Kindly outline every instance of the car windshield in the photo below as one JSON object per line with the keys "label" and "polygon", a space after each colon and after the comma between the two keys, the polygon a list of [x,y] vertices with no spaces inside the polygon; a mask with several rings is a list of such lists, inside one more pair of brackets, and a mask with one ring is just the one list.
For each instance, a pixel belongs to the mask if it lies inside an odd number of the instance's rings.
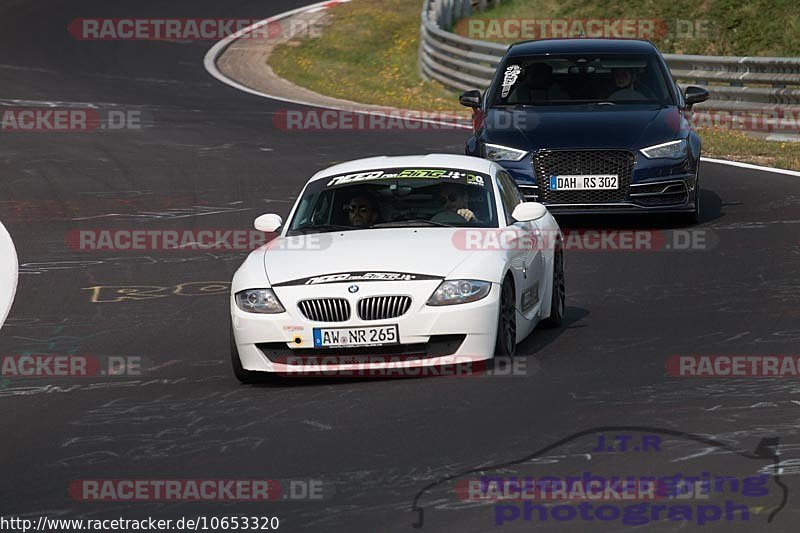
{"label": "car windshield", "polygon": [[663,72],[655,55],[578,55],[510,57],[500,70],[501,79],[496,83],[492,106],[528,106],[598,104],[610,105],[621,104],[648,104],[669,105],[673,103]]}
{"label": "car windshield", "polygon": [[497,227],[498,221],[490,177],[485,174],[459,169],[394,168],[366,171],[320,179],[309,184],[304,192],[287,231],[289,236],[303,233],[397,227]]}

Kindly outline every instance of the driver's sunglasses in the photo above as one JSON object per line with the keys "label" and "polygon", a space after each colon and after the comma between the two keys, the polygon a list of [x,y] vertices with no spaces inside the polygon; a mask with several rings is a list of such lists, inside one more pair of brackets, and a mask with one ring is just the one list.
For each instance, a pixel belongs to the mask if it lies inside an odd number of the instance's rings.
{"label": "driver's sunglasses", "polygon": [[353,214],[357,212],[360,214],[365,214],[371,211],[371,207],[368,205],[347,205],[344,209],[348,214]]}

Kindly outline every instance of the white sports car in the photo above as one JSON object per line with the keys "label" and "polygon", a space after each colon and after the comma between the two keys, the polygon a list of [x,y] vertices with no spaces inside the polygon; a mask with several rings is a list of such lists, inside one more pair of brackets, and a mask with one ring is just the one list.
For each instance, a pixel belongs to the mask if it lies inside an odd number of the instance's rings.
{"label": "white sports car", "polygon": [[473,157],[435,154],[426,156],[376,157],[338,165],[315,174],[307,183],[285,222],[277,214],[262,215],[254,221],[257,230],[279,233],[274,240],[252,252],[234,275],[230,301],[232,362],[236,378],[249,384],[270,373],[293,374],[302,371],[345,371],[353,367],[379,369],[394,365],[400,357],[408,367],[446,365],[461,357],[474,361],[515,353],[516,346],[540,323],[553,327],[560,326],[564,312],[565,292],[563,260],[558,223],[541,203],[525,203],[511,176],[497,163]]}

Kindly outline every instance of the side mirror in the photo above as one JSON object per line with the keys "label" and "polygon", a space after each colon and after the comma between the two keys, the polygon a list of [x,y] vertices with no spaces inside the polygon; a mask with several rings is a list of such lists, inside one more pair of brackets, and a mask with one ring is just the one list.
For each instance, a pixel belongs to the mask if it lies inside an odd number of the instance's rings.
{"label": "side mirror", "polygon": [[684,99],[687,107],[706,101],[709,97],[709,92],[705,89],[701,87],[693,86],[688,86],[685,90],[684,95]]}
{"label": "side mirror", "polygon": [[512,213],[512,218],[517,221],[522,222],[527,222],[537,220],[543,217],[548,213],[547,209],[543,204],[536,202],[524,202],[519,204],[518,204]]}
{"label": "side mirror", "polygon": [[466,107],[476,109],[480,108],[481,102],[481,92],[477,90],[472,90],[463,93],[460,97],[460,104]]}
{"label": "side mirror", "polygon": [[282,218],[276,214],[265,214],[255,218],[254,225],[255,229],[261,231],[271,233],[275,232],[283,223]]}

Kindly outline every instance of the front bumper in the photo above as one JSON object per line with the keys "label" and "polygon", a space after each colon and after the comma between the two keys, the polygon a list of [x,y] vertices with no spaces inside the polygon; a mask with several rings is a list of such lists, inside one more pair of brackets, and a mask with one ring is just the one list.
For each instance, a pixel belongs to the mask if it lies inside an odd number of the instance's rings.
{"label": "front bumper", "polygon": [[695,211],[695,196],[696,180],[694,176],[687,175],[681,179],[647,183],[632,184],[630,188],[625,201],[619,202],[597,203],[546,203],[549,210],[555,214],[592,214],[605,213],[612,214],[635,213],[670,213],[691,212]]}
{"label": "front bumper", "polygon": [[[512,174],[526,200],[541,202],[554,213],[567,214],[674,212],[692,212],[695,208],[695,194],[697,183],[697,169],[688,157],[681,160],[650,160],[639,154],[622,150],[543,150],[516,163],[502,162],[503,166]],[[613,191],[561,191],[555,192],[548,190],[549,174],[619,174],[620,189]],[[543,151],[547,155],[559,155],[547,162],[542,155]],[[568,159],[564,154],[575,155]]]}
{"label": "front bumper", "polygon": [[[404,368],[453,364],[454,359],[476,361],[490,359],[493,355],[497,330],[500,288],[494,283],[487,298],[472,303],[438,307],[426,306],[426,301],[439,284],[438,280],[403,283],[395,282],[380,282],[362,283],[356,295],[349,294],[347,288],[350,284],[329,284],[314,287],[298,286],[277,288],[275,292],[286,309],[284,313],[269,315],[249,313],[238,308],[232,296],[230,302],[234,338],[244,370],[296,374],[300,364],[306,372],[328,371],[373,370],[392,368],[398,358],[405,358]],[[411,308],[399,318],[375,321],[360,320],[354,313],[348,320],[339,322],[313,322],[303,315],[295,302],[309,298],[346,298],[354,310],[360,298],[384,295],[407,295],[412,297]],[[383,346],[350,348],[314,348],[313,328],[363,327],[397,324],[400,344]]]}

